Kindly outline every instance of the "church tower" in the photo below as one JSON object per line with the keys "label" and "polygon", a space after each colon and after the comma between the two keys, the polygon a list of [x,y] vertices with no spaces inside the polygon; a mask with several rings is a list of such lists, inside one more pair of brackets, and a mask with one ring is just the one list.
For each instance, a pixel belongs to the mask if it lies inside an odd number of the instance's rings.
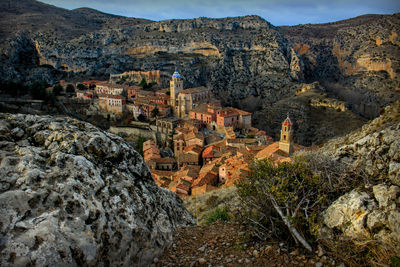
{"label": "church tower", "polygon": [[170,100],[171,106],[173,110],[173,114],[178,114],[179,106],[178,104],[177,106],[177,97],[180,91],[181,92],[183,89],[183,80],[181,76],[177,70],[175,70],[170,81]]}
{"label": "church tower", "polygon": [[289,115],[287,115],[287,118],[283,121],[282,125],[281,134],[279,145],[279,149],[282,151],[286,152],[289,156],[290,155],[293,153],[293,140],[292,142],[293,134],[293,124],[290,118],[289,119]]}

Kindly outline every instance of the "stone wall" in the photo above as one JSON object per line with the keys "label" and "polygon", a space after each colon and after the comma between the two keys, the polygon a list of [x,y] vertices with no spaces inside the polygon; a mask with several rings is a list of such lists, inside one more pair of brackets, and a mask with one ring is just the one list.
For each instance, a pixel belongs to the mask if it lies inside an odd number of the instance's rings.
{"label": "stone wall", "polygon": [[156,140],[156,132],[150,129],[144,129],[132,127],[119,127],[111,126],[109,129],[110,132],[118,135],[118,134],[122,133],[128,135],[137,137],[141,136],[146,138]]}

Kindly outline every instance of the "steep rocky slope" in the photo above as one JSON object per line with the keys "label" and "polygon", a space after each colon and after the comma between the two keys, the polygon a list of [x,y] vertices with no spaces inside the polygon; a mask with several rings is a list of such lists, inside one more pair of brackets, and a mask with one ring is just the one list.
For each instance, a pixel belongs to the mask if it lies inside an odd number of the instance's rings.
{"label": "steep rocky slope", "polygon": [[399,72],[400,68],[400,13],[392,15],[367,15],[334,23],[311,25],[301,25],[290,27],[280,27],[281,33],[292,43],[294,48],[299,54],[305,68],[305,77],[310,80],[320,80],[327,89],[334,95],[352,104],[354,109],[370,118],[378,115],[379,107],[384,106],[399,98],[400,82]]}
{"label": "steep rocky slope", "polygon": [[194,220],[184,207],[181,200],[174,193],[158,188],[141,156],[119,137],[102,131],[87,123],[68,118],[44,116],[0,114],[0,248],[0,266],[97,266],[119,265],[128,266],[137,265],[146,266],[171,242],[173,233],[177,227],[193,224]]}
{"label": "steep rocky slope", "polygon": [[347,237],[356,238],[360,240],[382,244],[386,250],[400,251],[400,131],[400,102],[396,101],[392,106],[387,107],[382,115],[369,123],[363,126],[361,130],[352,133],[345,137],[335,139],[326,144],[321,150],[334,158],[337,163],[347,165],[351,171],[360,173],[363,180],[357,182],[363,186],[356,188],[337,199],[322,215],[324,226],[322,230],[322,239],[332,239],[335,233],[340,233]]}
{"label": "steep rocky slope", "polygon": [[[262,96],[272,101],[287,93],[279,89],[302,76],[301,64],[295,52],[287,43],[276,28],[260,17],[254,16],[235,18],[215,19],[201,18],[189,20],[172,20],[156,22],[129,19],[125,22],[119,17],[101,15],[95,16],[91,10],[86,29],[77,24],[87,17],[88,10],[78,10],[70,11],[48,7],[41,13],[35,9],[17,8],[23,14],[17,17],[23,22],[16,23],[15,34],[3,34],[1,61],[5,63],[1,70],[3,79],[32,79],[42,75],[50,81],[67,73],[85,76],[99,76],[108,77],[108,74],[132,70],[148,70],[157,69],[165,72],[169,75],[177,66],[185,78],[186,87],[198,85],[208,85],[227,102],[238,100],[250,95]],[[62,21],[63,27],[58,27],[44,19],[50,15]],[[13,15],[13,8],[9,8],[3,2],[5,19]],[[30,68],[26,69],[25,54],[31,54]],[[34,28],[30,26],[31,15],[37,18]],[[31,5],[40,4],[34,1],[23,0]],[[25,66],[25,69],[17,69],[19,65]],[[8,22],[2,21],[5,28]],[[43,67],[38,71],[39,66]]]}

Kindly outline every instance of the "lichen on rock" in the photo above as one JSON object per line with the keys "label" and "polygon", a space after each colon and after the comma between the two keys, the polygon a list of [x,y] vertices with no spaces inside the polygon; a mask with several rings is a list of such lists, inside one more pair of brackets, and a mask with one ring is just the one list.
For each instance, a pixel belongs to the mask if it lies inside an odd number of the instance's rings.
{"label": "lichen on rock", "polygon": [[45,266],[56,266],[60,265],[77,266],[86,265],[90,266],[110,264],[128,266],[143,266],[148,264],[172,241],[173,233],[177,227],[193,224],[195,220],[184,207],[181,200],[171,192],[158,187],[153,180],[148,168],[139,154],[119,137],[101,130],[87,123],[69,118],[61,117],[0,114],[0,151],[1,155],[0,180],[0,266],[28,265]]}

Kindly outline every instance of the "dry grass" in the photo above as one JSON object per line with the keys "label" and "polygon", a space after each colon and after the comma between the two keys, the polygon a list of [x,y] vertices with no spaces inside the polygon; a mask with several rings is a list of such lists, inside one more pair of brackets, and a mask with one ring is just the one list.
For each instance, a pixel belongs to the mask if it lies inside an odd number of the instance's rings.
{"label": "dry grass", "polygon": [[208,217],[218,209],[226,209],[226,211],[234,217],[239,204],[239,200],[236,191],[236,187],[229,187],[227,188],[222,188],[197,196],[191,196],[184,201],[185,206],[193,215],[196,219],[199,225],[206,225]]}
{"label": "dry grass", "polygon": [[330,239],[320,240],[320,242],[325,248],[329,256],[340,262],[344,262],[348,266],[399,266],[393,263],[394,259],[399,256],[394,245],[388,244],[383,244],[377,240],[345,239],[344,238],[338,239],[334,239]]}

